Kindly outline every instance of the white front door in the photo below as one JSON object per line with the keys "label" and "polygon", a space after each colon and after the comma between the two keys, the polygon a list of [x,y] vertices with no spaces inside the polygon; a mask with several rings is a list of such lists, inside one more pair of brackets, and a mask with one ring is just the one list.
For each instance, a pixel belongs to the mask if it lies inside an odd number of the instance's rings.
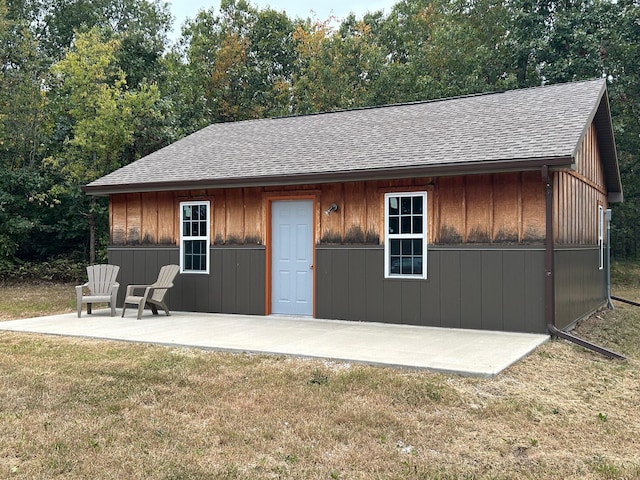
{"label": "white front door", "polygon": [[271,310],[273,314],[313,316],[313,200],[286,200],[272,202],[272,301]]}

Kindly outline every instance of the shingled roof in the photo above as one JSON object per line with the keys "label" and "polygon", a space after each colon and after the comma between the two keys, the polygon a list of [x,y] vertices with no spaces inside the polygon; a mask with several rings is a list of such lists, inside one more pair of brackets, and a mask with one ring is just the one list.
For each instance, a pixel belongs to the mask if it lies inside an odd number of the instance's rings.
{"label": "shingled roof", "polygon": [[612,128],[605,80],[594,80],[447,99],[308,115],[214,124],[84,186],[88,194],[103,195],[112,193],[294,184],[524,170],[539,168],[543,165],[571,168],[579,145],[591,122],[595,120],[606,174],[607,188],[614,197],[622,192]]}

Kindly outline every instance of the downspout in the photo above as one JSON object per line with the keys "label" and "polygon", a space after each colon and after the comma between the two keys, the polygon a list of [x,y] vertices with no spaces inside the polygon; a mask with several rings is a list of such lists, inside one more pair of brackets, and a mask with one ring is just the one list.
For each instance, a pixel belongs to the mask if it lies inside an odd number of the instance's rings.
{"label": "downspout", "polygon": [[611,358],[622,359],[626,357],[600,346],[594,344],[562,330],[557,328],[555,324],[555,280],[554,251],[553,218],[553,185],[548,165],[542,166],[542,179],[545,184],[545,227],[546,231],[545,250],[545,317],[548,330],[551,335],[555,337],[561,338]]}
{"label": "downspout", "polygon": [[610,208],[605,210],[606,229],[607,235],[607,249],[606,247],[607,255],[606,275],[607,301],[607,307],[612,310],[615,308],[612,302],[611,289],[611,226],[612,212]]}

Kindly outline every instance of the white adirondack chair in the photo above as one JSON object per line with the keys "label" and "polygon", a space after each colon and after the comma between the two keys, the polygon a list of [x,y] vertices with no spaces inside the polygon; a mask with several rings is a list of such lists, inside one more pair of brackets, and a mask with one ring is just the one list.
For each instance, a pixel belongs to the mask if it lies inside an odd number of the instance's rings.
{"label": "white adirondack chair", "polygon": [[[146,305],[150,307],[154,315],[158,315],[157,307],[161,307],[165,312],[167,316],[171,316],[169,310],[163,299],[168,289],[173,286],[173,281],[180,268],[179,265],[166,265],[161,268],[157,281],[150,285],[128,285],[122,310],[122,317],[124,317],[127,304],[132,305],[138,305],[138,310],[137,319],[141,319],[143,311]],[[142,296],[135,295],[135,290],[145,290]]]}
{"label": "white adirondack chair", "polygon": [[116,301],[119,284],[116,280],[120,267],[116,265],[102,264],[97,265],[92,265],[87,267],[88,281],[82,285],[76,286],[77,308],[78,317],[81,318],[82,304],[87,304],[87,314],[92,314],[92,303],[108,303],[111,309],[111,316],[115,316]]}

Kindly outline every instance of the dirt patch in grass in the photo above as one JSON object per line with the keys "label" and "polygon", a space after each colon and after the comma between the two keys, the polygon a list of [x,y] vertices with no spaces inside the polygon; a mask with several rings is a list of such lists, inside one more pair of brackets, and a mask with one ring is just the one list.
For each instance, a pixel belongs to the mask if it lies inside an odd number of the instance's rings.
{"label": "dirt patch in grass", "polygon": [[[613,479],[640,478],[639,414],[640,396],[640,308],[616,304],[615,311],[604,311],[578,326],[578,334],[628,355],[628,362],[613,361],[564,341],[551,341],[493,379],[469,378],[332,362],[257,355],[235,354],[0,332],[0,478],[254,479]],[[640,296],[632,289],[625,293],[633,300]]]}

